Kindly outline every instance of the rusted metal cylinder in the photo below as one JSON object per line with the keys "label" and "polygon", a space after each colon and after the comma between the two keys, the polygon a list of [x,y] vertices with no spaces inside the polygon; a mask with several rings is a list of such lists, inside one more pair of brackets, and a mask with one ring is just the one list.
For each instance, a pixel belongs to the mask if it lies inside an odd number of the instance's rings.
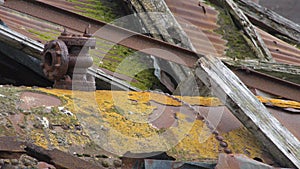
{"label": "rusted metal cylinder", "polygon": [[80,35],[69,34],[65,29],[58,38],[58,40],[54,40],[49,42],[45,45],[42,57],[42,66],[45,76],[49,79],[54,81],[54,88],[71,89],[75,90],[92,91],[96,90],[94,77],[87,74],[88,70],[93,64],[93,59],[89,55],[89,50],[95,48],[96,42],[95,38],[92,38],[87,28],[85,32],[82,36]]}

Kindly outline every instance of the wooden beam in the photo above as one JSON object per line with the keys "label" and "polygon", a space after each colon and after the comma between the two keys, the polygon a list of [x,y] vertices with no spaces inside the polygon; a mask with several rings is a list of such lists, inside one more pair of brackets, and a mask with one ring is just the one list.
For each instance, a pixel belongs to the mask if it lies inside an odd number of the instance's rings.
{"label": "wooden beam", "polygon": [[272,11],[269,9],[263,7],[258,4],[253,2],[249,0],[240,0],[236,2],[238,5],[248,17],[252,23],[272,34],[274,35],[274,33],[280,34],[286,37],[291,41],[299,45],[300,41],[300,25],[297,24]]}
{"label": "wooden beam", "polygon": [[287,74],[296,75],[300,76],[300,66],[283,63],[275,62],[264,62],[256,60],[243,60],[227,58],[222,58],[222,62],[223,62],[233,67],[241,68],[244,67],[256,70],[259,70],[271,72],[275,72],[281,74]]}
{"label": "wooden beam", "polygon": [[234,18],[237,23],[243,30],[247,37],[250,39],[251,43],[249,43],[250,46],[254,46],[251,48],[253,49],[260,60],[273,61],[272,55],[271,54],[269,50],[266,46],[260,35],[255,29],[255,28],[243,12],[233,0],[218,0],[223,2],[220,4],[223,4],[225,9],[229,11],[230,13]]}
{"label": "wooden beam", "polygon": [[43,51],[44,45],[25,36],[8,28],[4,26],[0,25],[0,41],[1,41],[29,55],[38,59],[41,59],[41,52]]}
{"label": "wooden beam", "polygon": [[214,57],[208,56],[199,59],[195,72],[202,82],[212,90],[213,94],[217,96],[226,106],[247,128],[254,135],[260,140],[279,163],[285,167],[295,167],[300,168],[300,141],[273,116],[267,110],[237,77],[237,76],[230,71],[220,60]]}

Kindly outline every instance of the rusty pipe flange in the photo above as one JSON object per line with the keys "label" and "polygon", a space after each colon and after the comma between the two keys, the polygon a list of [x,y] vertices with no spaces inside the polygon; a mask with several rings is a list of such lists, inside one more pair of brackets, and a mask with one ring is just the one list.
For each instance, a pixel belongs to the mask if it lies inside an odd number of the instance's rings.
{"label": "rusty pipe flange", "polygon": [[42,57],[42,65],[43,71],[46,77],[51,80],[58,80],[62,78],[66,75],[68,68],[69,60],[69,56],[68,49],[65,43],[61,40],[54,40],[52,41],[51,41],[45,45]]}

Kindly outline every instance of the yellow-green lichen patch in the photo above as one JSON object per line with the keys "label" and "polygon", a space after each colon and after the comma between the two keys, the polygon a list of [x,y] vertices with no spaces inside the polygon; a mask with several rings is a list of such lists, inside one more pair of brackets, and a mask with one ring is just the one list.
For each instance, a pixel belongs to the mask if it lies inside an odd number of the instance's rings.
{"label": "yellow-green lichen patch", "polygon": [[211,132],[206,128],[204,123],[200,120],[196,120],[193,126],[183,139],[174,147],[169,151],[168,152],[169,155],[174,157],[177,159],[193,160],[191,161],[202,159],[200,160],[207,159],[217,159],[219,151],[219,148],[218,143],[212,136]]}
{"label": "yellow-green lichen patch", "polygon": [[[193,127],[183,140],[182,140],[174,147],[168,152],[169,155],[174,157],[177,159],[183,159],[193,161],[201,160],[206,159],[217,159],[219,153],[223,151],[219,144],[219,142],[215,139],[213,135],[202,121],[196,120]],[[221,134],[224,136],[225,140],[228,144],[229,149],[231,149],[233,153],[237,153],[244,154],[251,158],[257,157],[263,159],[263,146],[257,141],[255,137],[251,134],[245,128],[241,128],[236,130],[226,133]]]}
{"label": "yellow-green lichen patch", "polygon": [[9,118],[12,116],[18,113],[16,106],[18,98],[18,91],[20,90],[12,87],[3,87],[1,84],[0,89],[0,132],[0,136],[16,136],[17,134],[16,130],[14,128],[15,125],[13,124],[11,119]]}
{"label": "yellow-green lichen patch", "polygon": [[215,97],[202,97],[196,96],[192,97],[186,96],[175,96],[178,98],[192,105],[209,106],[213,106],[211,107],[217,106],[221,106],[223,105],[219,99]]}
{"label": "yellow-green lichen patch", "polygon": [[228,133],[224,133],[223,135],[226,141],[227,139],[229,147],[234,153],[244,154],[251,158],[253,158],[257,157],[261,159],[263,159],[262,155],[264,149],[261,143],[257,140],[255,136],[250,133],[245,127],[241,127],[243,128],[237,129]]}
{"label": "yellow-green lichen patch", "polygon": [[[167,106],[176,107],[181,106],[180,103],[163,95],[144,92],[101,91],[94,92],[74,92],[67,98],[72,104],[68,103],[69,106],[73,104],[74,109],[74,113],[86,131],[95,143],[104,149],[115,154],[122,155],[128,151],[135,153],[161,151],[168,151],[169,155],[176,157],[177,160],[183,160],[216,159],[220,152],[220,148],[219,144],[207,128],[203,121],[198,120],[194,121],[187,121],[187,116],[180,111],[176,112],[177,124],[178,125],[163,129],[156,129],[145,120],[151,111],[157,108],[151,102],[153,101]],[[231,149],[235,153],[242,153],[250,157],[261,157],[262,148],[248,131],[244,129],[237,130],[223,134]],[[50,90],[42,89],[48,93],[55,94],[60,97],[64,94],[63,90]],[[196,102],[191,98],[185,100],[190,100]],[[67,96],[71,93],[67,91]]]}
{"label": "yellow-green lichen patch", "polygon": [[258,99],[263,103],[274,106],[284,108],[291,108],[300,109],[300,102],[288,100],[275,99],[267,98],[261,96],[257,96]]}

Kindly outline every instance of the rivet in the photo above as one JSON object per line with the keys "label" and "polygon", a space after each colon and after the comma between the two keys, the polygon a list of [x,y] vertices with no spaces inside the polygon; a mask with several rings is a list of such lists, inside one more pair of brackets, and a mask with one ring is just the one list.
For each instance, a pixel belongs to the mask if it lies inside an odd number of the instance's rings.
{"label": "rivet", "polygon": [[219,135],[215,137],[218,141],[223,141],[225,139],[221,136]]}
{"label": "rivet", "polygon": [[226,142],[222,141],[220,142],[220,146],[225,148],[229,146],[228,145]]}

